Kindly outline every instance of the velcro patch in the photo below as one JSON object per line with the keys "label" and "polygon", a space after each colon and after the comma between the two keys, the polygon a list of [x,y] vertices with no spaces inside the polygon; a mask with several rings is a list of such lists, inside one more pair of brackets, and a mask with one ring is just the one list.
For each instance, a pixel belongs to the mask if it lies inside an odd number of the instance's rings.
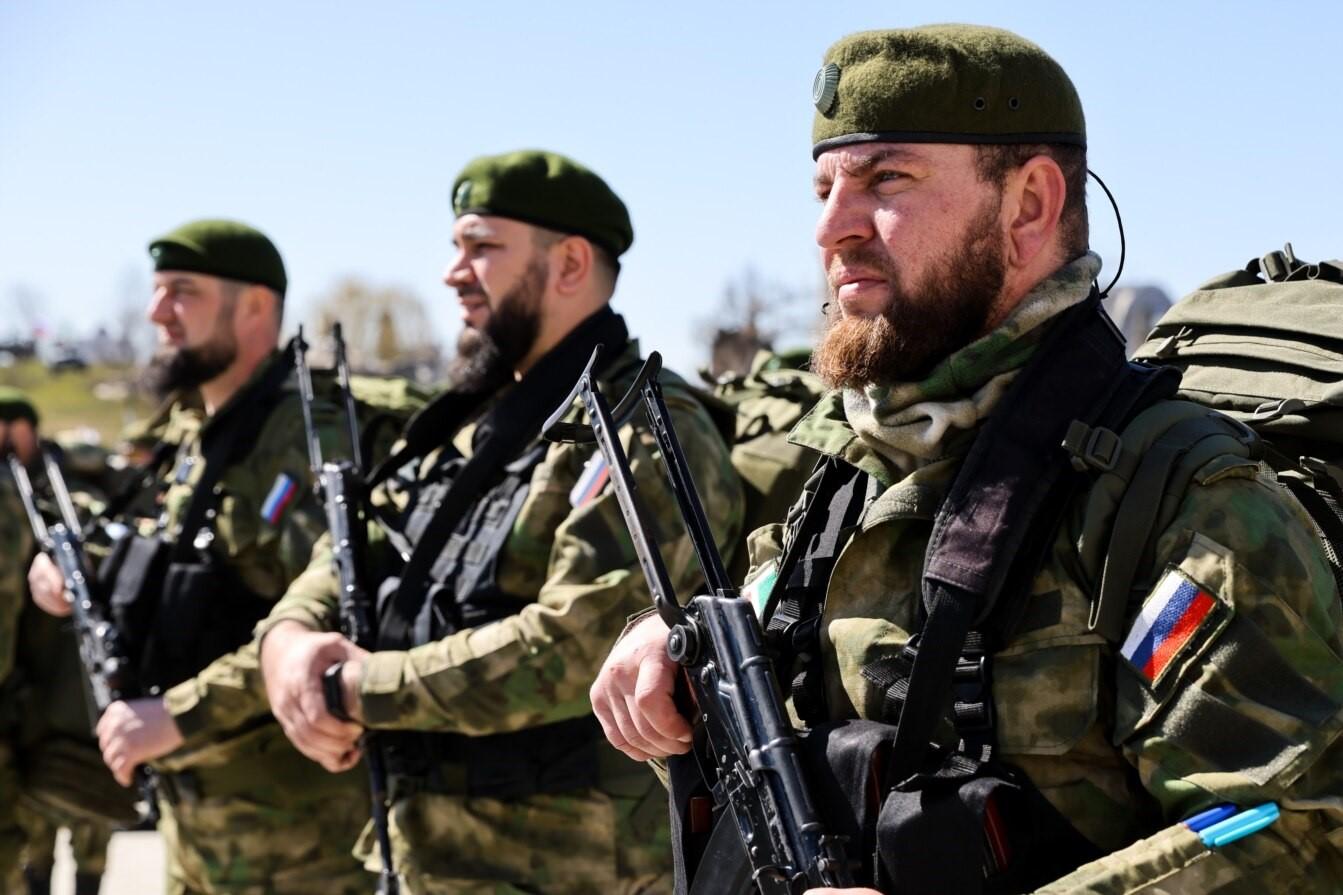
{"label": "velcro patch", "polygon": [[1214,619],[1219,600],[1177,569],[1169,569],[1148,597],[1123,642],[1120,653],[1150,685],[1155,685],[1173,664],[1175,659],[1203,627]]}
{"label": "velcro patch", "polygon": [[299,489],[298,481],[282,471],[276,478],[262,505],[260,514],[263,520],[272,525],[277,524],[284,512],[297,496]]}
{"label": "velcro patch", "polygon": [[609,467],[600,451],[595,453],[585,464],[577,482],[571,490],[569,496],[570,507],[579,508],[589,503],[598,496],[609,480]]}

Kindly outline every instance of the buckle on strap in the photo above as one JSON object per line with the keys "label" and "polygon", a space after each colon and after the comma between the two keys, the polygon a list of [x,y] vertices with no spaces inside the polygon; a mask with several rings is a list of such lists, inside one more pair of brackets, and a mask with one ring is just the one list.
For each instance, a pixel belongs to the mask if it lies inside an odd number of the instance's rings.
{"label": "buckle on strap", "polygon": [[1077,472],[1085,472],[1089,468],[1103,472],[1111,472],[1116,467],[1123,449],[1122,439],[1114,431],[1099,426],[1093,427],[1075,419],[1070,425],[1061,446],[1070,454],[1070,463]]}

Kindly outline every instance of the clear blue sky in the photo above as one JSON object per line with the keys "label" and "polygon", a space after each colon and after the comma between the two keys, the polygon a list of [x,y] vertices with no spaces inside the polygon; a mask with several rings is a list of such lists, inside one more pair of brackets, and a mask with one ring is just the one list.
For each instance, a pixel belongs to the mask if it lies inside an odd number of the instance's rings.
{"label": "clear blue sky", "polygon": [[[704,359],[695,324],[712,313],[725,281],[751,264],[767,278],[800,287],[820,280],[811,233],[817,208],[810,192],[810,84],[825,47],[850,30],[967,20],[1015,29],[1060,59],[1080,90],[1088,118],[1092,165],[1118,195],[1129,237],[1126,283],[1154,282],[1177,294],[1290,238],[1302,257],[1343,257],[1343,4],[1218,2],[1111,3],[887,2],[672,3],[258,2],[197,3],[88,0],[0,0],[0,333],[8,330],[16,288],[35,291],[52,326],[80,331],[125,302],[128,283],[147,282],[146,240],[186,219],[220,215],[252,221],[275,237],[290,268],[292,320],[344,273],[409,288],[426,301],[445,341],[457,332],[455,300],[437,279],[449,253],[449,187],[460,165],[477,154],[538,145],[569,153],[600,171],[630,205],[637,233],[616,300],[637,334],[683,369]],[[1102,196],[1092,189],[1093,242],[1111,270],[1118,257],[1113,221]]]}

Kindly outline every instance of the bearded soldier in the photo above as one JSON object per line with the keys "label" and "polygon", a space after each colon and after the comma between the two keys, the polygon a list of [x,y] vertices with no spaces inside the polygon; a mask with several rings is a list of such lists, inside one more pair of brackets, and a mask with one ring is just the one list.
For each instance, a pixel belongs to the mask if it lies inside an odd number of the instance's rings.
{"label": "bearded soldier", "polygon": [[[592,445],[550,445],[540,438],[542,424],[562,403],[596,349],[596,375],[609,394],[623,393],[640,367],[639,349],[610,305],[622,256],[634,237],[625,205],[599,176],[568,158],[549,152],[523,151],[471,161],[454,184],[456,254],[444,278],[460,300],[466,335],[454,385],[410,423],[397,454],[372,476],[391,536],[371,528],[373,577],[365,586],[379,593],[378,649],[367,653],[332,633],[337,592],[328,557],[317,557],[263,626],[262,661],[272,705],[296,744],[331,769],[349,767],[356,739],[366,726],[385,744],[391,778],[391,829],[398,865],[412,893],[630,893],[668,890],[667,817],[651,773],[622,759],[604,743],[585,696],[602,654],[648,597],[601,458]],[[724,442],[702,406],[683,383],[667,377],[667,403],[693,450],[689,461],[700,481],[717,496],[710,519],[724,544],[738,536],[742,497]],[[634,459],[635,480],[648,497],[673,579],[687,587],[700,575],[642,418],[619,430]],[[322,676],[340,662],[335,702],[323,698]]]}
{"label": "bearded soldier", "polygon": [[[243,223],[202,219],[182,226],[149,244],[155,270],[149,318],[158,328],[161,350],[154,363],[159,389],[176,395],[153,459],[158,518],[127,515],[107,546],[98,576],[131,651],[146,696],[111,704],[96,726],[103,757],[119,782],[129,785],[134,768],[148,761],[158,774],[169,893],[299,892],[365,893],[369,880],[347,848],[369,811],[361,774],[330,776],[291,747],[268,710],[250,632],[305,566],[324,525],[310,485],[304,427],[291,354],[277,349],[287,277],[280,255],[268,237]],[[48,558],[39,556],[28,576],[35,601],[53,615],[69,613],[60,576]],[[326,401],[318,407],[319,428],[331,451],[347,450],[335,405]]]}
{"label": "bearded soldier", "polygon": [[[830,320],[813,365],[835,390],[795,427],[791,438],[828,458],[787,521],[755,533],[746,591],[761,609],[798,720],[826,743],[832,785],[812,774],[824,816],[855,821],[850,841],[869,878],[885,892],[1207,892],[1336,892],[1343,888],[1343,634],[1333,578],[1305,512],[1247,456],[1248,429],[1198,407],[1167,399],[1169,376],[1124,364],[1122,342],[1099,312],[1098,257],[1088,250],[1086,135],[1080,100],[1064,71],[1038,47],[1006,31],[965,25],[856,33],[831,47],[815,80],[812,148],[820,216],[815,233],[831,289]],[[652,616],[617,643],[591,693],[612,744],[639,760],[684,753],[689,727],[674,706],[666,624]],[[1132,485],[1168,490],[1140,540],[1110,540],[1090,521],[1144,458],[1138,431],[1164,418],[1186,418],[1209,437],[1186,454],[1180,476]],[[1204,839],[1199,833],[1212,815],[1247,817],[1238,837]],[[854,730],[877,735],[867,752],[836,750]],[[1132,589],[1100,586],[1118,574],[1132,575]]]}

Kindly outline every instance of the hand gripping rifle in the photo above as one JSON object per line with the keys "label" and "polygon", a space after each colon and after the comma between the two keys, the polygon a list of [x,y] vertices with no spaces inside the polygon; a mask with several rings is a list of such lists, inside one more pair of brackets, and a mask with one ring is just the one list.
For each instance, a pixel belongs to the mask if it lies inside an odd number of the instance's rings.
{"label": "hand gripping rifle", "polygon": [[[88,567],[81,535],[82,527],[59,466],[53,457],[43,449],[42,453],[47,478],[60,510],[62,522],[49,527],[37,506],[31,481],[24,466],[11,451],[8,462],[37,544],[55,562],[63,577],[65,591],[70,601],[90,711],[90,729],[94,728],[109,704],[141,696],[134,669],[121,634],[111,617],[106,601],[96,598],[86,571]],[[157,776],[149,766],[140,765],[132,772],[141,799],[143,816],[153,824],[158,824]]]}
{"label": "hand gripping rifle", "polygon": [[[719,778],[715,794],[720,805],[725,800],[751,866],[751,879],[763,895],[792,895],[816,886],[846,887],[854,885],[841,841],[826,831],[812,804],[799,755],[797,737],[789,721],[777,679],[763,647],[761,629],[751,603],[741,598],[729,579],[657,380],[661,367],[660,354],[652,352],[628,393],[611,409],[592,378],[597,351],[569,397],[546,422],[546,437],[553,441],[596,442],[608,466],[611,481],[657,611],[669,628],[667,654],[683,667]],[[697,596],[684,606],[677,600],[617,432],[641,402],[663,459],[674,495],[712,596]],[[591,427],[560,422],[575,398],[582,399]]]}
{"label": "hand gripping rifle", "polygon": [[[324,461],[313,417],[314,396],[311,375],[306,359],[307,346],[301,326],[294,344],[295,365],[299,380],[310,463],[318,492],[322,499],[332,543],[333,564],[339,587],[339,614],[342,633],[357,646],[369,651],[374,648],[375,628],[372,602],[364,583],[366,579],[367,531],[363,510],[366,498],[360,437],[341,327],[338,322],[332,329],[338,382],[343,398],[351,450],[351,460]],[[375,733],[365,732],[362,744],[369,775],[372,815],[382,866],[378,891],[382,895],[397,895],[399,889],[389,836],[387,775],[383,754]],[[327,693],[340,685],[340,664],[329,669],[324,682]],[[333,707],[329,694],[326,702],[335,715],[348,718],[338,701]]]}

